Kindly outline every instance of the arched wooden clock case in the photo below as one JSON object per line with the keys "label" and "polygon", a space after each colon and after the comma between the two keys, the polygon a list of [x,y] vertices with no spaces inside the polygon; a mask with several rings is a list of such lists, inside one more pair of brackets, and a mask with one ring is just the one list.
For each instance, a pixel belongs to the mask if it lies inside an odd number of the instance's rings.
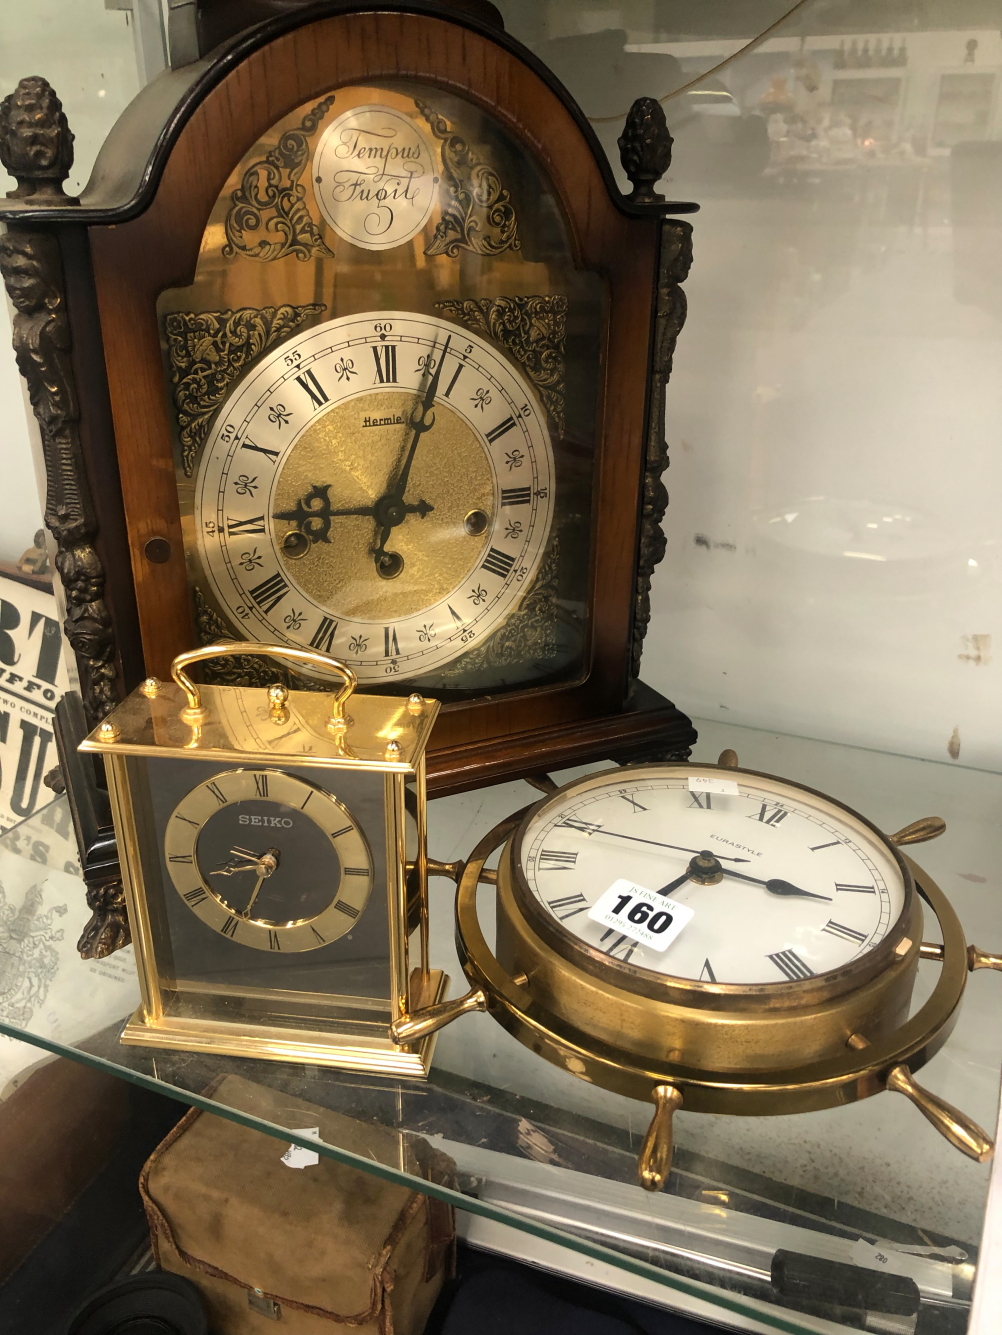
{"label": "arched wooden clock case", "polygon": [[[0,155],[19,187],[1,206],[0,268],[15,308],[15,347],[39,425],[47,475],[46,522],[54,538],[86,719],[91,726],[146,675],[166,676],[174,655],[220,637],[269,639],[278,633],[348,659],[370,689],[424,690],[445,703],[427,763],[430,796],[591,759],[684,759],[695,736],[688,719],[638,678],[652,571],[664,552],[664,393],[683,316],[692,228],[674,216],[697,206],[664,202],[652,188],[668,164],[671,144],[656,102],[634,104],[620,145],[635,191],[624,196],[581,112],[554,78],[519,43],[461,10],[415,0],[401,5],[315,3],[259,24],[146,86],[112,129],[80,200],[63,194],[73,143],[56,94],[42,79],[24,79],[0,110]],[[420,401],[436,360],[479,350],[548,438],[557,497],[523,568],[502,550],[522,515],[483,514],[515,494],[523,452],[494,453],[494,499],[465,517],[472,542],[492,522],[469,589],[443,584],[436,606],[451,623],[401,619],[399,636],[456,633],[456,650],[438,653],[437,677],[395,666],[395,624],[362,600],[374,632],[327,642],[338,616],[299,611],[295,598],[277,610],[271,631],[240,623],[242,603],[209,579],[205,515],[191,500],[241,389],[327,328],[344,333],[346,319],[404,310],[426,321],[400,353]],[[364,115],[370,89],[384,110],[405,118],[436,172],[425,227],[388,250],[350,240],[350,226],[325,208],[318,145],[339,116]],[[522,568],[527,582],[479,648],[471,620],[478,590],[493,597],[492,579]],[[540,653],[532,629],[567,626],[567,648]],[[413,534],[441,498],[407,497]],[[492,424],[464,410],[485,450],[508,419]],[[281,427],[294,388],[267,408]],[[232,521],[238,534],[259,532],[241,511]],[[266,537],[295,543],[276,518]],[[488,380],[466,396],[483,409]],[[498,669],[497,636],[505,636],[505,669]]]}

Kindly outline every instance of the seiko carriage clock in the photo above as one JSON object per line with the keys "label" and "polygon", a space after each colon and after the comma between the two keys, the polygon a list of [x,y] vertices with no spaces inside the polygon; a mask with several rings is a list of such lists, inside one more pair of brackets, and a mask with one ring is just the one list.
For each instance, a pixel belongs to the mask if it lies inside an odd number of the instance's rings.
{"label": "seiko carriage clock", "polygon": [[[229,643],[192,650],[174,660],[171,683],[147,679],[96,728],[81,748],[104,756],[137,956],[142,1002],[121,1036],[129,1044],[324,1064],[382,1074],[426,1075],[432,1052],[427,1038],[405,1046],[393,1041],[389,1026],[415,1006],[435,1004],[443,995],[449,979],[428,967],[424,753],[439,705],[416,694],[406,698],[354,694],[355,674],[332,658],[283,645],[246,649]],[[187,672],[195,664],[241,652],[292,655],[297,664],[327,671],[338,690],[291,691],[286,687],[195,686]]]}
{"label": "seiko carriage clock", "polygon": [[[331,654],[352,669],[363,692],[433,695],[445,704],[428,759],[429,790],[437,794],[489,782],[580,759],[684,756],[694,736],[687,718],[637,679],[652,569],[663,553],[664,391],[681,322],[692,228],[670,216],[696,210],[653,192],[671,157],[661,107],[641,98],[625,124],[621,150],[635,189],[625,197],[582,114],[553,76],[474,4],[325,2],[297,6],[228,39],[197,62],[166,73],[143,89],[110,133],[80,199],[63,195],[73,141],[54,91],[41,79],[24,79],[0,111],[0,157],[20,184],[1,209],[0,267],[17,312],[15,338],[44,439],[49,487],[47,506],[90,727],[148,674],[166,678],[175,655],[226,638]],[[206,682],[267,686],[274,670],[249,653],[204,665]],[[286,684],[323,683],[325,670],[288,656]]]}

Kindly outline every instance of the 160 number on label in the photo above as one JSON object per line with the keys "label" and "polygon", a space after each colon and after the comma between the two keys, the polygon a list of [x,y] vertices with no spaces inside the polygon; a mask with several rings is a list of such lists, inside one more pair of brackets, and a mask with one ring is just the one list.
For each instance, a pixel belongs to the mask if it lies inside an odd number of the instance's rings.
{"label": "160 number on label", "polygon": [[626,879],[619,879],[590,908],[588,915],[590,919],[608,928],[613,928],[642,944],[662,953],[694,917],[694,910],[667,897],[640,886]]}

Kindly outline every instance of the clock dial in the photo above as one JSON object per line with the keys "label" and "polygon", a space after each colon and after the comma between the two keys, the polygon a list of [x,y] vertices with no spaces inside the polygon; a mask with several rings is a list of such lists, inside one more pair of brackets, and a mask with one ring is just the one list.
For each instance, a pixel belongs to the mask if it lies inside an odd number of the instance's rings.
{"label": "clock dial", "polygon": [[500,354],[474,335],[433,317],[397,312],[370,312],[327,322],[289,340],[257,366],[221,411],[201,459],[195,490],[195,515],[201,559],[218,600],[244,635],[318,649],[348,663],[363,682],[414,676],[442,666],[487,638],[518,604],[538,568],[549,535],[553,501],[553,457],[544,418],[531,390]]}
{"label": "clock dial", "polygon": [[364,909],[373,883],[372,861],[365,837],[344,805],[328,793],[301,779],[276,770],[239,769],[217,775],[192,789],[175,808],[167,824],[163,853],[170,880],[185,903],[209,927],[238,944],[272,952],[303,952],[321,947],[348,933]]}
{"label": "clock dial", "polygon": [[904,878],[892,852],[857,816],[823,797],[779,781],[735,771],[676,767],[660,772],[638,768],[588,780],[548,802],[527,825],[520,842],[519,866],[538,908],[565,933],[609,958],[668,976],[724,984],[764,984],[802,981],[845,965],[876,948],[898,924],[905,902]]}

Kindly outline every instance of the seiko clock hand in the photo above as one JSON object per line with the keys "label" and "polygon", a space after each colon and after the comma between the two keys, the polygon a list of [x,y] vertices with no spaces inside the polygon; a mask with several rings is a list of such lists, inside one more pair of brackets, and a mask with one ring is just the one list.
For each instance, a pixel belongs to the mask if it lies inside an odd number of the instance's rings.
{"label": "seiko clock hand", "polygon": [[259,877],[251,896],[241,916],[249,918],[251,910],[264,882],[278,868],[280,855],[278,848],[269,848],[258,860]]}
{"label": "seiko clock hand", "polygon": [[[567,820],[558,823],[564,827],[568,827],[590,835],[599,833],[609,836],[647,844],[655,847],[697,854],[702,851],[690,848],[668,844],[590,825],[585,822],[576,822],[572,820]],[[721,859],[734,862],[748,863],[751,859],[722,855],[713,855]]]}
{"label": "seiko clock hand", "polygon": [[239,872],[258,869],[260,860],[258,855],[248,850],[235,847],[230,849],[231,859],[220,867],[209,872],[210,875],[231,875]]}

